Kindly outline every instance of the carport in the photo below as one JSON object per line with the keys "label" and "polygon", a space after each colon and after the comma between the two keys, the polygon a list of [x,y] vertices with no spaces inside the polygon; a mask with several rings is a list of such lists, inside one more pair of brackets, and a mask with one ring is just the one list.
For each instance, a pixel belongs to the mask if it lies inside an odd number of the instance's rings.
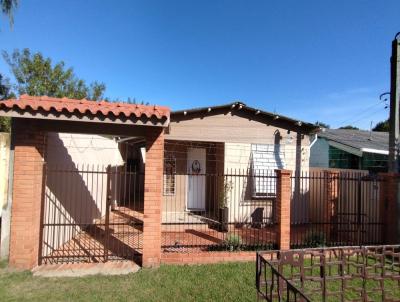
{"label": "carport", "polygon": [[[140,234],[140,251],[135,251],[135,256],[139,256],[144,267],[156,266],[160,263],[161,243],[161,216],[164,128],[168,126],[170,111],[167,107],[105,102],[101,102],[22,95],[19,99],[0,101],[0,115],[12,117],[11,156],[13,163],[11,199],[11,215],[9,249],[9,262],[12,267],[30,269],[42,263],[44,259],[51,259],[55,255],[60,255],[60,248],[64,252],[70,253],[73,238],[73,246],[79,246],[80,251],[88,250],[88,257],[72,256],[61,258],[68,262],[101,262],[124,259],[127,253],[113,254],[113,247],[123,245],[129,249],[129,240],[123,239],[131,236],[129,229],[137,219],[141,220],[143,228]],[[49,183],[57,183],[57,187],[69,192],[74,192],[76,183],[63,179],[46,165],[46,136],[50,132],[107,135],[119,138],[136,138],[145,144],[144,184],[143,205],[138,215],[136,209],[129,208],[117,217],[114,229],[110,228],[110,219],[117,215],[111,203],[111,194],[109,189],[112,185],[111,176],[117,172],[104,171],[107,185],[104,205],[99,207],[94,195],[94,212],[102,213],[90,217],[91,223],[85,222],[85,226],[76,218],[85,199],[74,197],[68,199],[68,206],[63,205],[62,210],[56,210],[60,202],[47,205],[49,198],[48,189]],[[137,172],[127,171],[126,166],[124,171],[118,170],[122,177],[130,176]],[[53,246],[55,241],[60,241],[59,237],[66,238],[54,248],[49,248],[49,241]],[[88,245],[83,247],[79,238],[90,238]],[[62,171],[81,175],[79,170],[75,167],[70,171]],[[90,255],[90,250],[97,250],[97,255]],[[124,236],[116,236],[122,228]],[[89,232],[95,225],[97,233]],[[126,209],[126,197],[123,204]],[[53,227],[52,233],[48,230]]]}

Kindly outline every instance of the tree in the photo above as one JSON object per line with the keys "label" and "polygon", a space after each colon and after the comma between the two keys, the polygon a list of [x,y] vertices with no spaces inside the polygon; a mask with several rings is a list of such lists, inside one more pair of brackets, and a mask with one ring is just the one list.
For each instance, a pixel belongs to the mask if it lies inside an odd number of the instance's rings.
{"label": "tree", "polygon": [[342,129],[355,130],[359,130],[359,128],[351,125],[346,125],[348,126],[344,126],[337,129]]}
{"label": "tree", "polygon": [[[0,0],[0,7],[2,14],[6,15],[9,19],[11,26],[13,23],[13,12],[17,6],[19,1],[15,0]],[[12,92],[11,91],[8,79],[5,79],[1,73],[0,76],[0,100],[6,99],[14,96]],[[10,118],[4,117],[0,117],[0,132],[9,132],[11,128],[11,122]]]}
{"label": "tree", "polygon": [[16,50],[11,54],[3,51],[3,56],[5,60],[9,65],[16,80],[16,89],[19,94],[25,94],[39,96],[46,95],[52,97],[64,97],[78,99],[98,100],[102,98],[106,87],[103,83],[94,82],[88,85],[83,80],[76,77],[72,68],[66,68],[63,61],[53,64],[50,58],[46,58],[39,52],[32,54],[29,49],[23,49],[22,51]]}
{"label": "tree", "polygon": [[320,127],[323,128],[325,128],[329,129],[330,127],[331,126],[327,124],[322,122],[317,121],[315,124]]}
{"label": "tree", "polygon": [[[2,100],[15,97],[15,95],[11,90],[11,86],[9,83],[8,79],[5,79],[0,73],[0,100]],[[10,118],[6,117],[0,117],[0,132],[9,132],[11,128],[11,122]]]}
{"label": "tree", "polygon": [[8,17],[11,25],[13,24],[13,12],[16,8],[18,4],[18,0],[0,0],[0,6],[2,13]]}
{"label": "tree", "polygon": [[390,130],[389,119],[388,119],[384,121],[382,121],[380,122],[375,125],[372,129],[373,131],[384,132],[389,132]]}

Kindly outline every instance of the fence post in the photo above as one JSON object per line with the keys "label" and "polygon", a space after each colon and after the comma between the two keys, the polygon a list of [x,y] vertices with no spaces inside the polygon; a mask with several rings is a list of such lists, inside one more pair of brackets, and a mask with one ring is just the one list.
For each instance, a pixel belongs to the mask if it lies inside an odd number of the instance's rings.
{"label": "fence post", "polygon": [[280,250],[286,250],[290,249],[290,214],[291,186],[291,171],[279,169],[280,170],[275,170],[277,178],[276,203],[275,210],[277,226],[277,240],[278,246]]}
{"label": "fence post", "polygon": [[328,170],[324,171],[325,181],[326,181],[325,185],[326,195],[326,214],[327,224],[329,228],[327,233],[328,237],[327,240],[336,242],[338,238],[338,206],[339,184],[339,179],[340,171],[335,171]]}
{"label": "fence post", "polygon": [[399,187],[400,174],[394,173],[382,173],[378,175],[381,177],[380,186],[380,196],[379,200],[380,216],[380,222],[383,224],[382,229],[382,243],[387,244],[396,244],[400,242],[399,238],[400,232],[400,200],[399,196],[400,192]]}

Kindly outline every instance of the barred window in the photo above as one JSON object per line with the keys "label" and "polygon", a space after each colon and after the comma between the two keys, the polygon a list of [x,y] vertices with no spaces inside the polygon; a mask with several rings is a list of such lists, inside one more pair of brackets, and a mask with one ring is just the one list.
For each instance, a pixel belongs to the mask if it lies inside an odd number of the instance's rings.
{"label": "barred window", "polygon": [[175,182],[176,174],[176,160],[174,157],[170,156],[171,157],[166,157],[164,161],[164,165],[163,186],[163,191],[164,195],[175,195],[175,191],[176,181]]}
{"label": "barred window", "polygon": [[284,154],[274,145],[252,145],[252,163],[253,185],[253,197],[256,198],[274,197],[276,194],[276,186],[275,169],[281,169],[285,167],[284,158]]}

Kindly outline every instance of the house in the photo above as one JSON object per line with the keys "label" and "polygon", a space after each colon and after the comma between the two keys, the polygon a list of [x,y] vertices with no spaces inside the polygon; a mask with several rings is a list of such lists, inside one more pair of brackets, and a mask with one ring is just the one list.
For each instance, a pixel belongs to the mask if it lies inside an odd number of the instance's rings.
{"label": "house", "polygon": [[[13,172],[11,198],[13,204],[7,206],[7,218],[12,211],[10,236],[3,240],[10,240],[10,263],[27,268],[43,263],[78,262],[99,262],[140,257],[143,265],[148,266],[159,263],[162,253],[178,251],[209,251],[215,248],[225,248],[224,242],[232,235],[249,248],[289,246],[289,238],[276,224],[287,220],[273,219],[285,215],[280,205],[282,201],[287,205],[291,195],[301,196],[299,173],[308,170],[310,135],[318,129],[315,125],[251,107],[239,102],[223,105],[170,112],[166,107],[25,96],[17,100],[13,99],[0,102],[0,114],[13,118],[13,133],[11,141],[11,155],[14,159],[10,168]],[[301,209],[306,212],[308,203],[302,202]],[[302,212],[293,207],[294,216]],[[293,171],[293,179],[285,169]],[[303,182],[303,189],[307,191],[307,183]]]}
{"label": "house", "polygon": [[273,177],[275,169],[286,169],[294,171],[308,171],[310,135],[318,129],[315,125],[250,107],[240,101],[224,105],[183,110],[171,112],[171,121],[165,135],[165,174],[171,174],[164,177],[164,200],[163,207],[166,214],[187,211],[197,213],[216,219],[222,198],[225,206],[231,209],[228,215],[230,223],[238,224],[270,221],[273,209],[271,200],[275,197],[275,181]]}
{"label": "house", "polygon": [[310,166],[311,167],[350,169],[363,170],[367,170],[372,173],[383,172],[387,171],[389,133],[385,132],[378,132],[361,130],[339,129],[324,129],[316,134],[311,145]]}
{"label": "house", "polygon": [[[220,203],[223,198],[226,207],[231,209],[228,214],[230,223],[252,223],[256,220],[270,222],[272,218],[273,206],[272,202],[275,196],[276,183],[274,176],[274,169],[289,169],[297,173],[309,171],[309,154],[310,134],[315,132],[318,128],[312,124],[250,107],[239,101],[223,105],[175,111],[171,112],[170,124],[165,130],[163,192],[163,223],[169,224],[201,221],[205,216],[211,221],[218,220]],[[108,136],[52,133],[48,135],[48,164],[63,166],[73,164],[77,165],[104,166],[144,172],[145,162],[145,141],[139,137],[116,137]],[[136,192],[122,193],[125,197],[140,195],[136,198],[142,201],[143,181],[136,185]],[[93,195],[92,188],[86,184],[84,190]],[[228,185],[230,190],[224,192]]]}
{"label": "house", "polygon": [[[308,173],[310,138],[318,128],[314,125],[250,107],[240,102],[217,106],[176,111],[171,113],[168,107],[27,96],[23,95],[18,99],[0,101],[0,115],[12,117],[9,193],[2,217],[2,256],[8,256],[12,266],[28,269],[44,264],[121,261],[126,260],[136,261],[149,268],[164,263],[190,263],[229,259],[254,259],[254,250],[309,246],[316,234],[322,234],[322,241],[331,244],[373,244],[387,238],[382,217],[394,215],[396,211],[381,212],[380,207],[383,201],[393,204],[397,183],[360,177],[352,179],[342,177],[334,171],[324,171],[316,176]],[[227,251],[243,250],[237,256]]]}

